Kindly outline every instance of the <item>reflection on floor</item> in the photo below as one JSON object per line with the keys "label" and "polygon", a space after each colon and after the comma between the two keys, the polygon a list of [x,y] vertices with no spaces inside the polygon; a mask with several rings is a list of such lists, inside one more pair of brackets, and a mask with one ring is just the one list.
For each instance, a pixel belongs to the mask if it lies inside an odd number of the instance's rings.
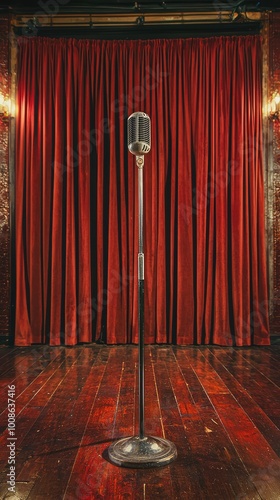
{"label": "reflection on floor", "polygon": [[[166,467],[154,469],[129,469],[117,467],[108,461],[107,449],[113,440],[138,433],[138,405],[137,388],[138,346],[92,346],[64,347],[35,346],[28,348],[0,347],[1,400],[0,497],[36,500],[142,499],[179,500],[219,499],[223,500],[252,499],[276,500],[280,498],[280,430],[280,397],[279,380],[280,346],[246,348],[145,346],[145,428],[148,435],[163,436],[177,444],[178,459]],[[16,494],[8,491],[9,453],[8,416],[8,385],[15,386],[16,406],[15,436]]]}

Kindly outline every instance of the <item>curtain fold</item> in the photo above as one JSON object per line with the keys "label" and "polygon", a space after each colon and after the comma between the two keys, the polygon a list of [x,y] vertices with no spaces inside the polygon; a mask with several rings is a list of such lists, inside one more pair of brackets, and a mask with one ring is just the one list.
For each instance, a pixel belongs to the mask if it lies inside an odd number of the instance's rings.
{"label": "curtain fold", "polygon": [[145,342],[150,343],[245,345],[269,345],[262,151],[262,94],[261,41],[259,36],[241,36],[198,39],[115,41],[59,39],[19,39],[16,137],[16,345],[39,343],[75,345],[80,342],[137,343],[137,274],[138,228],[137,172],[133,156],[127,152],[126,118],[133,112],[141,110],[150,115],[152,127],[151,151],[145,158],[144,179],[145,313]]}

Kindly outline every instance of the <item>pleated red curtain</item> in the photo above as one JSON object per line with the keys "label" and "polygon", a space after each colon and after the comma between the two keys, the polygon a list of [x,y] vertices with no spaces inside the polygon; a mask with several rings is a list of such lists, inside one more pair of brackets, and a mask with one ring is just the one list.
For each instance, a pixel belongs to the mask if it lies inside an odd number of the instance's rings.
{"label": "pleated red curtain", "polygon": [[144,176],[145,272],[145,340],[149,343],[206,344],[236,345],[269,344],[265,244],[262,144],[261,43],[259,36],[242,36],[199,39],[116,41],[57,39],[19,39],[18,72],[18,114],[16,123],[16,345],[42,343],[74,345],[79,342],[102,340],[108,343],[137,342],[137,254],[138,250],[137,173],[133,156],[128,153],[126,142],[127,117],[134,111],[144,111],[150,115],[152,126],[152,149],[145,159]]}

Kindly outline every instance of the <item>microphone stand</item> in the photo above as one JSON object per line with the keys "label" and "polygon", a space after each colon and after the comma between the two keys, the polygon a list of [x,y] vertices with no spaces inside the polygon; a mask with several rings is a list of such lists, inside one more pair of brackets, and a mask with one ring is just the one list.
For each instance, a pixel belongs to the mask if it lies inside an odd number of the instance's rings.
{"label": "microphone stand", "polygon": [[143,240],[143,176],[144,156],[136,156],[136,164],[138,168],[138,240],[139,244],[138,253],[138,319],[139,331],[138,333],[139,337],[138,341],[139,347],[139,438],[144,440],[144,398],[145,394],[144,379],[144,263]]}
{"label": "microphone stand", "polygon": [[152,436],[145,436],[144,425],[144,402],[145,398],[144,375],[144,274],[143,230],[143,176],[144,156],[140,156],[136,155],[136,164],[138,168],[138,206],[139,208],[138,215],[139,247],[138,258],[138,327],[139,337],[138,341],[139,361],[139,435],[123,438],[111,444],[108,450],[109,458],[113,464],[120,466],[134,468],[146,468],[163,466],[168,464],[174,460],[177,456],[177,451],[175,445],[166,439]]}

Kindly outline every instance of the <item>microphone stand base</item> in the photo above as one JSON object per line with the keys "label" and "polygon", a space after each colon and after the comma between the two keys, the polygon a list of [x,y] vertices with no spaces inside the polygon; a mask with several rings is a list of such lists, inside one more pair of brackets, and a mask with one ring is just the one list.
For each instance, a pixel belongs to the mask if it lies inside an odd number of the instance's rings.
{"label": "microphone stand base", "polygon": [[113,443],[108,450],[109,459],[114,464],[122,467],[137,468],[142,468],[159,467],[167,465],[177,458],[177,451],[175,445],[171,442],[162,438],[150,436],[146,436],[142,438],[138,436],[132,436],[130,437],[123,438]]}

